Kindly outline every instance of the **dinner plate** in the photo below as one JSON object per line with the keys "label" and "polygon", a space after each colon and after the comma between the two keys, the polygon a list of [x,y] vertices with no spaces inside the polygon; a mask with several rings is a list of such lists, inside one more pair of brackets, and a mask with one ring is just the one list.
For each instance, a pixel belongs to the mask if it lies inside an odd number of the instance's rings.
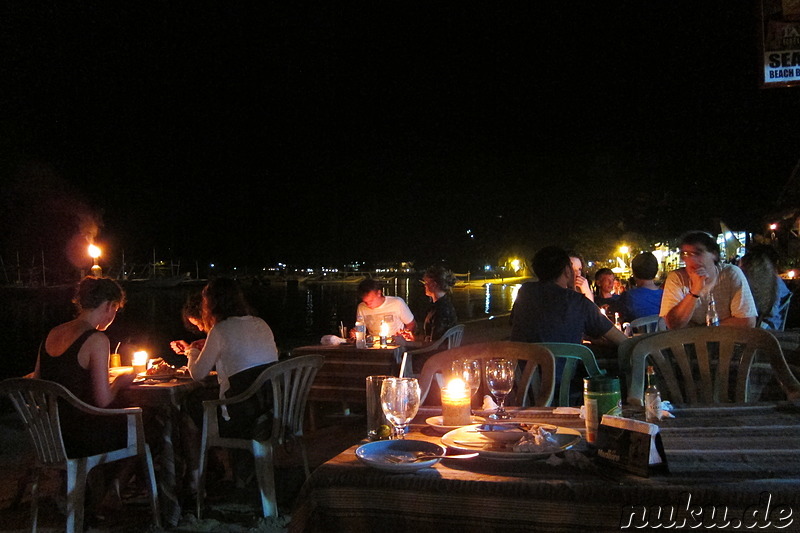
{"label": "dinner plate", "polygon": [[[426,419],[426,424],[427,424],[436,431],[441,433],[445,433],[458,428],[463,427],[459,425],[453,426],[447,426],[443,425],[443,416],[434,416]],[[485,422],[485,418],[478,416],[472,415],[470,424],[479,424]]]}
{"label": "dinner plate", "polygon": [[410,439],[401,440],[386,440],[370,442],[362,445],[357,448],[355,453],[358,459],[370,467],[389,472],[411,472],[430,467],[439,462],[440,458],[410,463],[393,463],[388,461],[387,456],[391,455],[413,457],[417,452],[431,453],[444,456],[446,449],[442,446],[432,442]]}
{"label": "dinner plate", "polygon": [[[538,425],[553,433],[558,443],[558,449],[541,452],[517,451],[512,450],[513,443],[520,439],[504,442],[490,438],[477,430],[482,424],[474,424],[453,430],[442,436],[442,443],[449,448],[463,452],[478,452],[480,457],[492,459],[511,459],[518,460],[545,459],[556,453],[569,449],[578,443],[581,438],[580,432],[573,429],[545,424]],[[522,431],[516,430],[520,438],[522,437]]]}

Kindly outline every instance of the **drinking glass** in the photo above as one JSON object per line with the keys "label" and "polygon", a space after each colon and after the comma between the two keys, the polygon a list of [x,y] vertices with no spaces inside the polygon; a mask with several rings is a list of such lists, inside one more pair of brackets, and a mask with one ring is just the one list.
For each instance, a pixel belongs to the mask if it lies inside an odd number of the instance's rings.
{"label": "drinking glass", "polygon": [[461,378],[470,389],[473,397],[479,388],[481,377],[481,368],[480,360],[460,359],[455,359],[451,365],[451,370],[454,377]]}
{"label": "drinking glass", "polygon": [[511,418],[504,408],[504,403],[507,396],[512,390],[514,383],[515,362],[511,360],[500,358],[494,358],[487,360],[485,367],[485,377],[487,386],[498,403],[498,409],[488,418],[502,420]]}
{"label": "drinking glass", "polygon": [[394,428],[394,434],[393,439],[404,439],[406,425],[416,416],[420,403],[420,388],[417,378],[392,377],[384,379],[381,389],[381,405],[386,417],[392,424]]}

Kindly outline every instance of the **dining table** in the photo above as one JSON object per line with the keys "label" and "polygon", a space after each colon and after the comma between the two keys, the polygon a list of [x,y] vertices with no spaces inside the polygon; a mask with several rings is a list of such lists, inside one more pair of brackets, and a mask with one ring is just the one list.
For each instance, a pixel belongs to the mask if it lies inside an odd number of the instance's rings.
{"label": "dining table", "polygon": [[[577,409],[541,407],[511,408],[512,422],[553,425],[582,435],[573,447],[542,456],[522,453],[493,457],[488,452],[467,460],[442,460],[429,467],[413,471],[392,472],[368,466],[355,455],[360,446],[370,441],[357,442],[317,468],[303,485],[291,518],[290,532],[395,531],[523,532],[534,531],[556,532],[637,530],[642,528],[783,531],[800,531],[800,402],[784,402],[676,407],[657,424],[667,466],[653,469],[646,475],[636,475],[600,459],[594,446],[585,441],[585,423]],[[440,407],[421,407],[405,438],[441,444],[446,437],[435,423]],[[643,409],[629,406],[622,415],[643,421]],[[477,411],[475,415],[489,415],[487,411]]]}
{"label": "dining table", "polygon": [[[183,435],[184,417],[188,417],[189,403],[218,398],[218,385],[215,377],[211,376],[201,381],[196,381],[186,374],[175,373],[171,375],[138,378],[129,386],[119,392],[118,402],[121,407],[142,407],[145,421],[145,432],[153,453],[162,522],[166,525],[176,527],[181,517],[181,500],[188,488],[182,482],[180,474],[188,468],[186,458],[181,448],[187,436]],[[118,367],[109,369],[112,377],[118,372],[130,371],[131,367]]]}

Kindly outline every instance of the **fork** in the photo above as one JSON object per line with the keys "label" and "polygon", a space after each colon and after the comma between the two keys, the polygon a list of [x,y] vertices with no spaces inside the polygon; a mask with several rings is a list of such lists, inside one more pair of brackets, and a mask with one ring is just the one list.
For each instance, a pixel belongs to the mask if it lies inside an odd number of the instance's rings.
{"label": "fork", "polygon": [[454,455],[440,455],[428,453],[418,453],[415,457],[392,455],[386,455],[386,461],[396,464],[407,463],[411,463],[430,460],[433,459],[469,459],[478,456],[478,453],[474,453]]}

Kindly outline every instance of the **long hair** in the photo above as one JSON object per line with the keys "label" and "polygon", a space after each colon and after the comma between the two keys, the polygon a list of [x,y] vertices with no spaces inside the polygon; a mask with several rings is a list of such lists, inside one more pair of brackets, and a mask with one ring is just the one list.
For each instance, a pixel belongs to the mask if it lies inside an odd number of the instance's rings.
{"label": "long hair", "polygon": [[203,323],[208,331],[216,324],[232,316],[244,316],[253,314],[251,307],[249,306],[237,281],[229,278],[219,278],[209,282],[202,291],[203,299]]}
{"label": "long hair", "polygon": [[778,281],[776,264],[777,256],[773,249],[768,246],[752,246],[741,259],[739,265],[746,277],[754,299],[759,319],[761,319],[770,313],[778,297]]}

